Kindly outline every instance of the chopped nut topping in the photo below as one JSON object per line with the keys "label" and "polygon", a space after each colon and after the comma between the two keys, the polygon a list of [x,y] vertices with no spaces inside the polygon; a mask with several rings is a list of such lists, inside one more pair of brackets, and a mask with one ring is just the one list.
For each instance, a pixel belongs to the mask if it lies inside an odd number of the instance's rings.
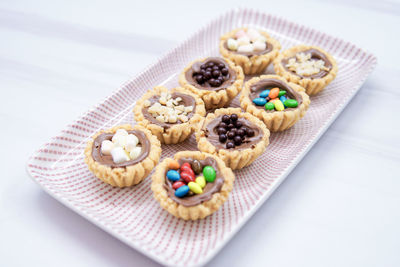
{"label": "chopped nut topping", "polygon": [[171,94],[163,92],[160,95],[159,101],[150,106],[151,102],[147,100],[143,103],[145,107],[149,107],[148,110],[149,113],[160,122],[167,123],[177,123],[179,119],[183,123],[188,121],[187,115],[193,111],[194,107],[192,106],[185,106],[178,103],[182,101],[182,98],[180,97],[173,99]]}
{"label": "chopped nut topping", "polygon": [[329,68],[325,67],[325,62],[322,60],[312,60],[311,57],[311,53],[306,54],[304,53],[298,53],[297,55],[296,53],[296,58],[290,58],[286,66],[290,71],[294,71],[295,72],[299,75],[308,76],[319,73],[321,71],[329,71]]}

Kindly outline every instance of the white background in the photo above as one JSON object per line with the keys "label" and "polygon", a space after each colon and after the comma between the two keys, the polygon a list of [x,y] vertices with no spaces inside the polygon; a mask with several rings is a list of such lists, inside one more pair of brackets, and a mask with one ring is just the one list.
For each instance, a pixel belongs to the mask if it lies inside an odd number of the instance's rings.
{"label": "white background", "polygon": [[400,266],[400,108],[400,3],[389,1],[355,1],[335,0],[323,2],[299,0],[259,1],[162,1],[158,3],[151,1],[25,1],[3,0],[0,4],[0,115],[1,124],[0,157],[2,174],[0,180],[0,266],[159,266],[157,264],[96,227],[43,192],[25,173],[25,163],[30,154],[74,119],[204,24],[230,7],[249,6],[310,26],[347,40],[375,54],[378,58],[378,65],[359,92],[339,117],[272,196],[232,240],[209,264],[217,266]]}

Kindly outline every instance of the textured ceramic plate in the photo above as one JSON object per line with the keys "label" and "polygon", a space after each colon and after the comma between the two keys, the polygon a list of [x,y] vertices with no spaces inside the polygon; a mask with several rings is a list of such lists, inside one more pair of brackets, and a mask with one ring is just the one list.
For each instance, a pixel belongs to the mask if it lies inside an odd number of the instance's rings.
{"label": "textured ceramic plate", "polygon": [[[125,243],[164,265],[195,266],[204,264],[212,258],[242,226],[279,185],[330,125],[360,88],[368,75],[376,64],[376,58],[351,44],[312,29],[292,23],[280,18],[248,9],[235,9],[221,16],[200,30],[112,94],[101,103],[94,107],[33,154],[28,163],[28,171],[36,182],[47,192],[61,202]],[[135,187],[123,189],[114,188],[100,181],[90,173],[83,160],[83,151],[88,138],[99,130],[123,123],[134,123],[132,109],[137,99],[148,89],[161,84],[172,87],[177,85],[177,76],[188,63],[197,58],[214,55],[218,55],[218,44],[219,36],[232,29],[244,25],[264,29],[281,42],[282,50],[301,43],[320,46],[328,51],[337,59],[339,70],[337,78],[320,94],[311,98],[311,104],[306,116],[288,131],[272,134],[267,151],[249,167],[235,172],[236,178],[234,189],[228,200],[217,212],[205,219],[193,222],[176,219],[161,208],[152,195],[149,178]],[[162,157],[170,157],[179,150],[196,150],[196,143],[193,136],[181,145],[163,146]]]}

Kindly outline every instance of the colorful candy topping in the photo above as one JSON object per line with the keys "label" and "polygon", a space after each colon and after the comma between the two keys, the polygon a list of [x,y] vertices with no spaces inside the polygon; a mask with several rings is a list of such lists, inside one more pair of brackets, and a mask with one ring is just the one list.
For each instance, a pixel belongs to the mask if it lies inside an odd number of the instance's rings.
{"label": "colorful candy topping", "polygon": [[168,166],[169,170],[167,172],[166,176],[168,180],[172,182],[172,188],[175,189],[175,196],[181,198],[182,198],[188,195],[198,194],[202,194],[203,190],[207,183],[211,183],[215,181],[216,177],[216,170],[211,166],[202,166],[198,160],[194,160],[191,164],[187,162],[180,166],[178,162],[174,160],[170,162]]}
{"label": "colorful candy topping", "polygon": [[173,99],[171,93],[162,92],[158,101],[151,105],[151,103],[148,99],[144,103],[144,107],[148,107],[148,112],[157,120],[163,123],[176,123],[179,121],[183,123],[188,121],[188,115],[193,111],[194,107],[192,106],[186,106],[179,104],[182,100],[181,96]]}
{"label": "colorful candy topping", "polygon": [[134,134],[130,134],[124,129],[118,129],[112,138],[112,140],[103,140],[101,144],[101,153],[104,155],[111,155],[114,163],[122,163],[127,161],[136,159],[141,153],[143,147],[138,146],[139,140]]}
{"label": "colorful candy topping", "polygon": [[210,61],[201,65],[199,70],[194,70],[193,74],[193,78],[195,79],[197,83],[201,85],[208,84],[212,87],[218,87],[222,85],[225,81],[229,79],[229,69],[224,63],[220,62],[219,63]]}
{"label": "colorful candy topping", "polygon": [[[218,134],[219,142],[222,143],[226,143],[226,148],[228,149],[235,148],[235,146],[240,146],[247,137],[251,137],[255,135],[255,133],[253,129],[243,126],[243,123],[239,119],[238,114],[233,114],[231,115],[224,115],[221,117],[221,121],[214,130]],[[203,170],[204,177],[205,177],[207,181],[207,177]],[[208,178],[211,175],[208,173]]]}
{"label": "colorful candy topping", "polygon": [[284,108],[296,108],[298,105],[298,101],[295,99],[289,99],[285,90],[281,90],[277,87],[276,87],[269,90],[265,90],[261,92],[257,98],[253,99],[253,103],[258,106],[264,106],[266,110],[273,111],[271,110],[282,111],[286,109]]}
{"label": "colorful candy topping", "polygon": [[229,50],[236,51],[240,53],[250,53],[256,51],[262,51],[266,49],[267,45],[267,40],[258,30],[254,29],[248,29],[247,31],[243,30],[239,30],[235,35],[234,38],[229,38],[227,41],[227,46]]}
{"label": "colorful candy topping", "polygon": [[287,68],[291,71],[303,76],[310,76],[314,74],[316,74],[322,71],[330,71],[328,70],[330,69],[325,66],[325,61],[321,59],[318,60],[312,59],[312,54],[310,53],[297,53],[295,57],[289,59],[287,64],[286,65]]}

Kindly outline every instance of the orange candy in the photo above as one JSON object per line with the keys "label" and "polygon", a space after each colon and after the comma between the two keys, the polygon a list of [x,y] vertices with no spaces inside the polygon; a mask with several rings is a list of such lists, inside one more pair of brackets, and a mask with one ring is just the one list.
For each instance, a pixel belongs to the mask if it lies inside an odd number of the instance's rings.
{"label": "orange candy", "polygon": [[272,88],[269,93],[269,95],[268,95],[270,99],[273,99],[278,97],[279,96],[279,92],[280,92],[279,88]]}
{"label": "orange candy", "polygon": [[176,170],[180,168],[180,166],[178,162],[174,160],[170,162],[168,166],[169,169],[173,169]]}
{"label": "orange candy", "polygon": [[273,98],[275,99],[272,99],[268,102],[273,102],[279,99],[277,98]]}

